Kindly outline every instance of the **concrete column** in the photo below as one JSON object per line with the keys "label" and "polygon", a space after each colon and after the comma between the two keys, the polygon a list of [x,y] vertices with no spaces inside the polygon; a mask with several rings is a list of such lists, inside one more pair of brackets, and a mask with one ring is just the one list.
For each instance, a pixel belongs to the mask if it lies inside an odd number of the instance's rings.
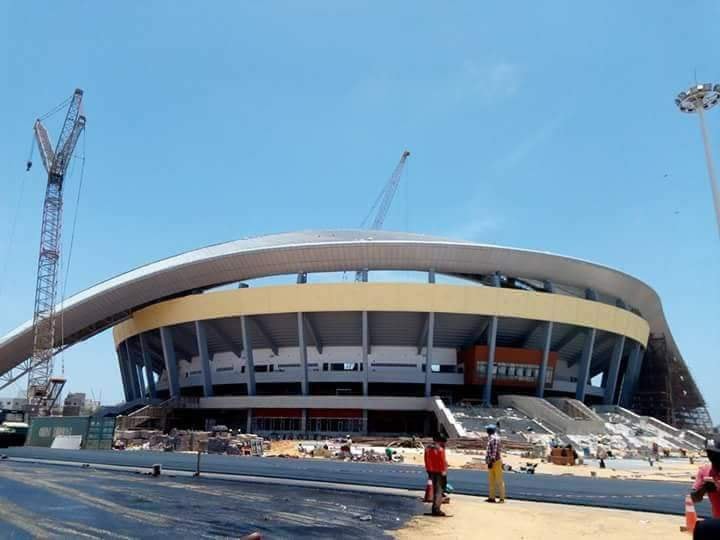
{"label": "concrete column", "polygon": [[252,423],[253,409],[248,409],[247,412],[246,429],[246,433],[252,433]]}
{"label": "concrete column", "polygon": [[[487,406],[491,404],[493,378],[493,371],[495,364],[496,345],[498,325],[498,317],[493,315],[488,332],[488,356],[486,382],[484,390],[483,400]],[[496,272],[492,277],[492,285],[495,287],[500,287],[500,275]]]}
{"label": "concrete column", "polygon": [[367,311],[362,311],[362,336],[361,340],[363,373],[363,395],[367,397],[369,389],[369,372],[370,370],[368,354],[368,339],[369,335],[368,328],[368,315]]}
{"label": "concrete column", "polygon": [[141,350],[149,394],[150,398],[155,399],[157,395],[155,382],[151,356],[143,332],[139,336]]}
{"label": "concrete column", "polygon": [[430,284],[434,284],[436,281],[435,271],[434,269],[430,269],[428,275],[428,281]]}
{"label": "concrete column", "polygon": [[308,367],[307,364],[307,354],[304,331],[303,313],[298,311],[297,316],[299,349],[302,371],[302,395],[309,395]]}
{"label": "concrete column", "polygon": [[138,399],[142,396],[141,393],[140,383],[138,377],[138,373],[129,346],[129,340],[125,340],[125,348],[126,364],[133,393],[133,400]]}
{"label": "concrete column", "polygon": [[143,375],[143,367],[141,364],[133,363],[135,369],[137,374],[137,378],[139,383],[140,395],[141,398],[145,398],[147,396],[146,387]]}
{"label": "concrete column", "polygon": [[160,330],[162,346],[166,372],[168,376],[168,385],[171,398],[175,398],[180,396],[180,389],[178,375],[178,369],[177,362],[171,330],[169,327],[162,327]]}
{"label": "concrete column", "polygon": [[247,329],[247,322],[245,316],[241,316],[241,331],[243,344],[243,348],[246,358],[246,363],[247,385],[248,395],[256,395],[256,382],[253,349],[250,335]]}
{"label": "concrete column", "polygon": [[584,401],[587,387],[591,362],[596,334],[596,329],[592,328],[588,328],[585,332],[585,337],[580,361],[578,365],[578,373],[576,391],[576,399],[580,401]]}
{"label": "concrete column", "polygon": [[433,312],[428,313],[428,326],[426,347],[425,378],[425,397],[431,397],[431,382],[432,372],[433,350],[434,337],[435,315],[434,311]]}
{"label": "concrete column", "polygon": [[553,330],[553,321],[548,321],[545,325],[545,334],[542,361],[540,366],[536,390],[536,396],[542,398],[544,397],[544,393],[547,375],[547,371],[549,359],[549,355],[551,351],[551,347]]}
{"label": "concrete column", "polygon": [[207,340],[207,333],[204,321],[195,321],[196,338],[203,381],[203,391],[205,397],[213,397],[212,374],[210,363],[210,357]]}
{"label": "concrete column", "polygon": [[129,379],[127,374],[126,365],[122,350],[123,350],[122,345],[117,351],[119,369],[121,377],[123,388],[124,397],[126,402],[132,401],[132,391]]}
{"label": "concrete column", "polygon": [[302,433],[306,433],[307,432],[307,428],[308,410],[306,409],[302,409],[301,424],[300,428]]}
{"label": "concrete column", "polygon": [[607,372],[603,402],[606,406],[613,404],[614,398],[616,391],[620,367],[625,341],[625,336],[618,335],[615,340],[611,357],[610,365]]}
{"label": "concrete column", "polygon": [[631,408],[642,365],[643,353],[641,345],[637,342],[633,342],[627,368],[625,374],[621,391],[620,402],[621,407]]}
{"label": "concrete column", "polygon": [[368,411],[367,409],[363,409],[363,434],[366,435],[368,434]]}

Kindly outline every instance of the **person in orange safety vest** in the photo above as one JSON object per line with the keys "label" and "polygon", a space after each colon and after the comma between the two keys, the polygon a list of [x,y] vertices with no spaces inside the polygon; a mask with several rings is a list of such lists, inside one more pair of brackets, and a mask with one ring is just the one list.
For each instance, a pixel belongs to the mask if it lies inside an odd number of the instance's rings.
{"label": "person in orange safety vest", "polygon": [[433,442],[425,448],[424,458],[426,471],[432,483],[433,490],[432,511],[432,516],[445,516],[446,514],[440,509],[443,501],[443,492],[446,482],[448,468],[445,450],[445,445],[448,438],[442,433],[438,433],[433,438]]}

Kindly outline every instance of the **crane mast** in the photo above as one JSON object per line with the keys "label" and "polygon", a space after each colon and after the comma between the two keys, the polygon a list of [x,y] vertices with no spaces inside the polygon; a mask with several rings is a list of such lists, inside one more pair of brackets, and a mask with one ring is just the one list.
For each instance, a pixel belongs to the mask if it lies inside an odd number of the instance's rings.
{"label": "crane mast", "polygon": [[[389,179],[376,200],[367,216],[363,222],[363,227],[374,211],[378,210],[369,228],[372,230],[377,230],[382,229],[384,222],[396,193],[407,158],[410,156],[410,151],[404,150],[400,159]],[[357,271],[355,278],[356,281],[363,281],[363,271]]]}
{"label": "crane mast", "polygon": [[60,261],[64,177],[79,137],[85,126],[86,120],[81,108],[84,91],[76,89],[71,100],[56,147],[52,148],[47,130],[39,119],[35,122],[34,130],[42,161],[48,175],[43,211],[33,319],[33,344],[32,355],[27,364],[28,382],[27,389],[28,409],[31,415],[48,415],[63,388],[64,379],[52,379],[53,358],[55,351],[55,312]]}

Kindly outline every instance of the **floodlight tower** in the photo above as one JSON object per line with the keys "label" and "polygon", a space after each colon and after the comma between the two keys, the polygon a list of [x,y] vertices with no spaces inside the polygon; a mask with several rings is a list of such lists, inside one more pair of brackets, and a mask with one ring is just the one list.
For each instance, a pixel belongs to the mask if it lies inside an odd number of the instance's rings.
{"label": "floodlight tower", "polygon": [[675,102],[681,112],[688,113],[697,113],[699,119],[704,148],[707,167],[710,181],[719,235],[720,233],[720,189],[718,186],[711,154],[710,144],[704,114],[720,102],[720,84],[705,83],[703,84],[697,84],[680,93],[675,100]]}

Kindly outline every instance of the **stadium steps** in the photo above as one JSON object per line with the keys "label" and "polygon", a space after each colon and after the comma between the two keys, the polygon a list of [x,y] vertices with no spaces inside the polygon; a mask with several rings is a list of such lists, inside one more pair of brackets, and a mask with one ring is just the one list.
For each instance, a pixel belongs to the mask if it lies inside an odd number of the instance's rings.
{"label": "stadium steps", "polygon": [[604,422],[592,420],[579,420],[572,417],[545,399],[530,396],[516,395],[504,395],[499,397],[499,406],[515,408],[527,416],[540,422],[558,434],[588,435],[593,434],[603,434],[607,432]]}
{"label": "stadium steps", "polygon": [[681,430],[650,416],[642,416],[617,405],[598,405],[594,407],[595,412],[605,417],[605,421],[609,422],[613,421],[611,415],[616,415],[624,419],[627,423],[636,428],[654,431],[663,436],[667,439],[673,441],[675,445],[679,447],[688,446],[698,450],[705,448],[705,437],[697,433],[690,430]]}
{"label": "stadium steps", "polygon": [[604,423],[604,421],[596,412],[579,400],[571,398],[558,397],[545,398],[552,404],[572,418],[580,420],[594,421],[600,423]]}

